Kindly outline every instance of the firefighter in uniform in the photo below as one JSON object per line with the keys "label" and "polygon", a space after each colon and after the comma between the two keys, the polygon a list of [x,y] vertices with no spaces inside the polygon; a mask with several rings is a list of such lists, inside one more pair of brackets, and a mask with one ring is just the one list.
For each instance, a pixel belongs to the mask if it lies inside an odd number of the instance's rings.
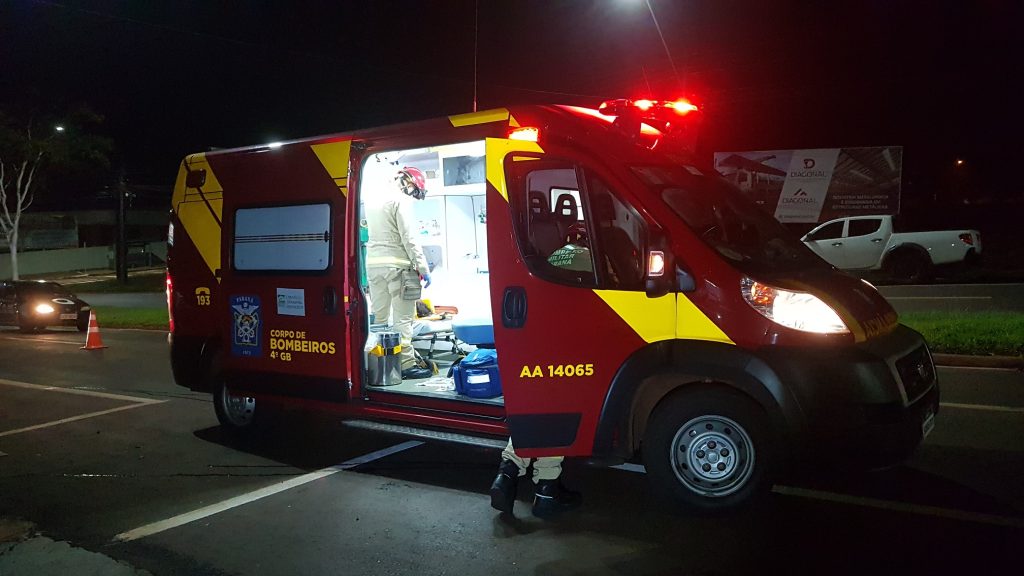
{"label": "firefighter in uniform", "polygon": [[520,458],[515,452],[510,438],[508,444],[502,452],[502,458],[497,475],[490,488],[491,506],[497,510],[512,514],[519,479],[527,474],[528,468],[532,465],[533,471],[532,478],[535,484],[535,496],[532,513],[539,518],[548,518],[577,507],[582,501],[580,493],[566,489],[560,479],[564,457],[544,457],[529,459]]}
{"label": "firefighter in uniform", "polygon": [[395,176],[395,186],[384,191],[366,204],[366,217],[368,229],[367,256],[367,272],[375,322],[393,325],[401,336],[401,366],[403,379],[419,379],[433,376],[433,370],[417,360],[412,344],[412,328],[416,302],[421,296],[421,278],[424,288],[430,285],[430,270],[422,249],[414,238],[414,220],[412,202],[426,197],[426,180],[422,171],[414,167],[403,167]]}

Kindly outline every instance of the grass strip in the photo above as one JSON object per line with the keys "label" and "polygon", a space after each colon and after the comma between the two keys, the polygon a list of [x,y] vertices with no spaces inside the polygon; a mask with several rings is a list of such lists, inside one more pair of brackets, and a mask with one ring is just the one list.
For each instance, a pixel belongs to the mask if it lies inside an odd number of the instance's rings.
{"label": "grass strip", "polygon": [[921,333],[928,342],[933,352],[953,354],[974,355],[994,355],[1017,356],[1024,354],[1024,313],[1004,311],[968,312],[951,312],[930,311],[926,312],[910,312],[899,315],[901,322]]}
{"label": "grass strip", "polygon": [[94,306],[98,322],[101,328],[134,328],[168,330],[168,314],[166,308],[132,308],[101,306]]}

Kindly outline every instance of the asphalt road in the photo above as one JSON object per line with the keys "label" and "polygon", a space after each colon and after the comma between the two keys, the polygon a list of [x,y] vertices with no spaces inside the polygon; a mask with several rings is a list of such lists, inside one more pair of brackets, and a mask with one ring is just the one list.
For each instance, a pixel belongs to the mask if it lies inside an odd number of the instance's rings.
{"label": "asphalt road", "polygon": [[[944,401],[933,433],[910,463],[885,471],[864,473],[792,470],[762,507],[733,516],[705,519],[672,514],[650,495],[642,471],[567,465],[566,481],[585,491],[584,508],[555,522],[541,522],[528,515],[528,489],[523,485],[515,521],[491,511],[486,495],[499,455],[495,449],[423,440],[344,426],[331,417],[292,413],[259,437],[239,441],[220,433],[208,396],[179,389],[171,382],[164,333],[104,330],[105,351],[81,351],[78,332],[27,334],[0,329],[0,514],[32,520],[49,536],[98,551],[158,574],[611,574],[856,574],[899,571],[910,574],[1016,571],[1024,532],[1024,372],[950,368],[940,369]],[[214,515],[205,507],[222,504]]]}

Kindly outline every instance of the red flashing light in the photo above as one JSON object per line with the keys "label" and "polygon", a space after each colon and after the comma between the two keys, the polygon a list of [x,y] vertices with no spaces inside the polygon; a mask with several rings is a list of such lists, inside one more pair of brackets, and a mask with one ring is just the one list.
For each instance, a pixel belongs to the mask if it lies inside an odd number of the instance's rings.
{"label": "red flashing light", "polygon": [[611,116],[618,116],[625,113],[633,107],[641,112],[655,114],[662,111],[673,111],[679,115],[683,115],[700,110],[697,106],[687,99],[682,98],[675,101],[655,101],[646,99],[636,100],[621,99],[602,102],[598,109],[603,114]]}
{"label": "red flashing light", "polygon": [[682,114],[686,114],[690,112],[697,111],[698,107],[688,100],[686,99],[680,99],[670,104],[678,113]]}
{"label": "red flashing light", "polygon": [[959,235],[959,239],[966,244],[973,246],[974,242],[972,235],[969,233],[964,233]]}
{"label": "red flashing light", "polygon": [[521,127],[519,128],[510,129],[508,133],[508,138],[512,140],[528,141],[533,142],[538,142],[539,138],[539,129],[534,127]]}

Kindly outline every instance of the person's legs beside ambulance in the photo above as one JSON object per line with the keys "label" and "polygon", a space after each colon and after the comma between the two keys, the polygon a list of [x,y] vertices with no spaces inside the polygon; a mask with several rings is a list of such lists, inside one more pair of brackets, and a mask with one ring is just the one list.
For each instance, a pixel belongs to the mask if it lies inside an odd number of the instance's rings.
{"label": "person's legs beside ambulance", "polygon": [[582,499],[580,494],[566,489],[562,484],[560,478],[564,457],[545,457],[529,459],[522,458],[515,453],[511,438],[502,453],[502,458],[498,473],[490,489],[491,506],[497,510],[511,514],[513,510],[518,484],[518,479],[526,475],[528,469],[532,464],[533,472],[532,477],[536,485],[534,503],[532,511],[536,517],[547,518],[575,508],[580,504]]}

